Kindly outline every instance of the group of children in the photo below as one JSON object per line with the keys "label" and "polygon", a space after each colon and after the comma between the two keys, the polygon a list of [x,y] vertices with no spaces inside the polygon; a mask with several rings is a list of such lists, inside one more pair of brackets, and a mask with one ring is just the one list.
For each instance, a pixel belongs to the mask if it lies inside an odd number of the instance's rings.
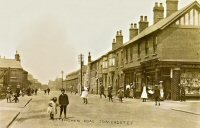
{"label": "group of children", "polygon": [[[13,100],[15,103],[19,102],[19,99],[17,93],[15,93],[13,94],[11,89],[8,87],[7,89],[6,96],[7,102],[10,102],[10,104]],[[13,99],[12,100],[12,98],[13,98]]]}

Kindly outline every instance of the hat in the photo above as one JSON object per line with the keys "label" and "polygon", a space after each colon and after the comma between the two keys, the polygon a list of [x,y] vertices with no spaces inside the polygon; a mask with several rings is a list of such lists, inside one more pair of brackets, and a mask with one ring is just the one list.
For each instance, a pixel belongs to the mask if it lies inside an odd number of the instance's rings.
{"label": "hat", "polygon": [[63,89],[61,89],[61,91],[66,91]]}

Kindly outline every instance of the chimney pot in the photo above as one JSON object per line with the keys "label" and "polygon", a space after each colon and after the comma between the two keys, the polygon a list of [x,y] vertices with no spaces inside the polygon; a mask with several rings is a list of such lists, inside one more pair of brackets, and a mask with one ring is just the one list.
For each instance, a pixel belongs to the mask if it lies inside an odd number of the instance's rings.
{"label": "chimney pot", "polygon": [[113,39],[113,43],[116,43],[115,40],[116,39]]}
{"label": "chimney pot", "polygon": [[133,27],[133,23],[131,23],[131,28],[130,26],[131,30]]}
{"label": "chimney pot", "polygon": [[155,7],[158,7],[158,2],[155,2]]}
{"label": "chimney pot", "polygon": [[137,24],[135,22],[134,27],[135,28],[137,28]]}
{"label": "chimney pot", "polygon": [[140,16],[140,21],[143,21],[143,16]]}
{"label": "chimney pot", "polygon": [[144,19],[144,21],[148,22],[147,21],[147,16],[145,16]]}
{"label": "chimney pot", "polygon": [[160,3],[160,7],[163,7],[163,5],[164,4]]}
{"label": "chimney pot", "polygon": [[120,29],[119,34],[122,35],[122,30],[121,31]]}

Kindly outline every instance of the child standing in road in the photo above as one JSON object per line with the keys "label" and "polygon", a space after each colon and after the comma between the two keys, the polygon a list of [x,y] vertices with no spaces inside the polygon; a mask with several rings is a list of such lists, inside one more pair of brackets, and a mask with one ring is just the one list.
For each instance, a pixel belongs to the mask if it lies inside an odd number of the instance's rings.
{"label": "child standing in road", "polygon": [[54,120],[52,119],[54,119],[54,115],[57,114],[57,108],[56,107],[58,106],[56,102],[57,102],[57,98],[55,97],[53,98],[52,98],[48,105],[47,112],[49,115],[50,113],[50,119]]}

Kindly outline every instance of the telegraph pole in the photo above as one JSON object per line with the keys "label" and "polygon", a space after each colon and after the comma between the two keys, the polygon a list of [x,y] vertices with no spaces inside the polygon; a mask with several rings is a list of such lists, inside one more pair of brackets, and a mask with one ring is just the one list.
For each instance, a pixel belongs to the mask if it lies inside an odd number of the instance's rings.
{"label": "telegraph pole", "polygon": [[61,71],[62,75],[62,90],[63,88],[63,75],[64,71]]}
{"label": "telegraph pole", "polygon": [[79,56],[80,70],[81,74],[80,72],[80,78],[81,76],[80,81],[80,92],[82,92],[82,86],[83,88],[82,79],[82,68],[84,63],[83,59],[84,61],[84,57],[83,54],[80,54]]}

